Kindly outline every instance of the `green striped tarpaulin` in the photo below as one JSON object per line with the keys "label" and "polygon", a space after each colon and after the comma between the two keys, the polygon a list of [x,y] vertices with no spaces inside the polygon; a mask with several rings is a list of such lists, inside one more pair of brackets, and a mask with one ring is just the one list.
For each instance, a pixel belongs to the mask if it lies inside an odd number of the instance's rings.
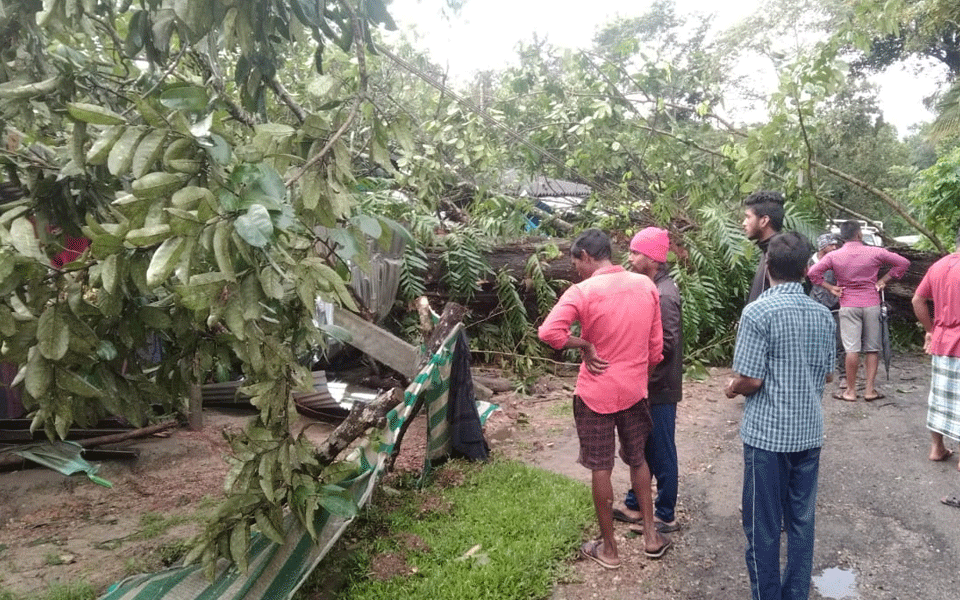
{"label": "green striped tarpaulin", "polygon": [[[113,585],[100,600],[283,600],[291,597],[330,549],[352,520],[331,515],[318,509],[315,524],[318,537],[316,542],[291,514],[285,520],[285,542],[278,545],[257,532],[252,536],[248,559],[249,569],[242,573],[222,559],[213,578],[207,579],[198,564],[171,568],[157,573],[132,576]],[[415,403],[422,397],[428,414],[427,451],[425,467],[450,451],[450,434],[444,422],[437,422],[438,415],[444,414],[449,390],[450,364],[454,347],[462,326],[457,326],[405,390],[403,403],[387,415],[387,424],[379,434],[365,439],[344,461],[356,466],[355,475],[339,484],[350,491],[358,506],[364,506],[369,500],[380,476],[383,472],[404,423],[413,416]],[[498,406],[478,400],[477,408],[483,423]]]}

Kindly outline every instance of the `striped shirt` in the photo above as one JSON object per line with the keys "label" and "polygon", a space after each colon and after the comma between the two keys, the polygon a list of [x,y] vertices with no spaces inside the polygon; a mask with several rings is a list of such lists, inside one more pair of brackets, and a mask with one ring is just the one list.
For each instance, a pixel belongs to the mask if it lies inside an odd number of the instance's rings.
{"label": "striped shirt", "polygon": [[759,390],[746,398],[744,414],[740,432],[744,444],[772,452],[795,452],[823,446],[823,413],[821,400],[826,376],[832,369],[835,356],[835,324],[829,310],[806,295],[799,283],[789,282],[777,285],[764,292],[757,300],[743,308],[734,355],[733,370],[745,377],[763,380]]}

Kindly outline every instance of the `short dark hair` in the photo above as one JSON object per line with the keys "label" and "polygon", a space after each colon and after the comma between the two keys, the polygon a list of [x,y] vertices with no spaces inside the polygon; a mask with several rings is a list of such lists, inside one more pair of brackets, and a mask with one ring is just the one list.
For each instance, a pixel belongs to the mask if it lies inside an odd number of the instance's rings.
{"label": "short dark hair", "polygon": [[843,222],[840,226],[840,236],[842,240],[847,241],[854,240],[861,231],[861,226],[859,222],[855,220],[850,220]]}
{"label": "short dark hair", "polygon": [[784,216],[785,213],[784,208],[785,198],[780,192],[769,190],[760,190],[750,194],[744,201],[745,206],[750,209],[758,217],[768,216],[771,228],[776,232],[780,232],[783,226]]}
{"label": "short dark hair", "polygon": [[797,282],[803,279],[808,261],[813,249],[806,237],[796,232],[783,232],[772,237],[767,249],[767,264],[770,275],[773,279],[783,282]]}
{"label": "short dark hair", "polygon": [[571,246],[570,253],[574,258],[581,259],[583,251],[596,260],[609,259],[612,254],[612,250],[610,240],[606,233],[597,228],[592,228],[583,231],[575,240]]}

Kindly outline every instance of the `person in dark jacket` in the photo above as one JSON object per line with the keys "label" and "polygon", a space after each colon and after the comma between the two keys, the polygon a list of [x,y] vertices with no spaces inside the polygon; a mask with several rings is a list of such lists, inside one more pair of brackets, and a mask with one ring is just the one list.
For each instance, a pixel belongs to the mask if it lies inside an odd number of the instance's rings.
{"label": "person in dark jacket", "polygon": [[[839,298],[824,286],[811,284],[810,296],[831,310],[836,325],[837,369],[839,373],[839,380],[838,387],[842,389],[846,388],[845,362],[845,353],[839,328]],[[817,237],[817,245],[818,251],[811,256],[808,262],[808,268],[813,266],[826,255],[842,246],[842,242],[837,234],[827,233]],[[824,273],[824,281],[832,285],[836,285],[836,278],[832,270]]]}
{"label": "person in dark jacket", "polygon": [[747,300],[748,304],[756,299],[764,291],[770,287],[767,275],[767,246],[771,238],[782,230],[784,218],[784,198],[781,192],[760,190],[751,194],[744,200],[745,210],[742,225],[747,238],[755,242],[761,252],[760,258]]}
{"label": "person in dark jacket", "polygon": [[[646,458],[657,484],[657,495],[654,505],[654,525],[662,533],[677,531],[680,527],[675,514],[678,492],[678,463],[675,437],[676,409],[682,395],[682,319],[681,296],[676,284],[669,274],[666,259],[669,246],[669,236],[666,230],[649,227],[635,234],[630,244],[629,261],[633,271],[646,275],[653,280],[658,290],[663,330],[663,361],[654,368],[647,383],[653,428],[645,448]],[[614,506],[614,517],[627,522],[639,523],[641,515],[634,491],[630,489],[624,502]]]}

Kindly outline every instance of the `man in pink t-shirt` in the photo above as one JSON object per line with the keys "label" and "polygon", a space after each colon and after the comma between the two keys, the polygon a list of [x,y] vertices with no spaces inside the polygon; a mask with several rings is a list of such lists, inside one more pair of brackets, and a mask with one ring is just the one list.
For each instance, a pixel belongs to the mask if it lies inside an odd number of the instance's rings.
{"label": "man in pink t-shirt", "polygon": [[[925,274],[912,299],[912,304],[916,317],[926,331],[924,350],[932,356],[932,371],[928,407],[927,426],[931,433],[932,442],[929,460],[942,461],[950,458],[953,452],[944,445],[944,435],[960,440],[960,233],[958,233],[957,250],[934,263]],[[927,300],[933,300],[934,314],[932,318]],[[955,495],[953,505],[960,506]]]}
{"label": "man in pink t-shirt", "polygon": [[[833,396],[848,401],[857,401],[856,381],[860,352],[864,354],[865,387],[863,400],[870,401],[884,397],[875,388],[881,345],[880,310],[880,291],[891,278],[900,279],[910,265],[908,260],[886,249],[863,244],[860,223],[852,220],[841,224],[841,237],[844,242],[843,247],[826,255],[808,270],[808,278],[814,284],[826,288],[840,299],[839,317],[841,337],[846,354],[845,361],[847,389]],[[825,282],[823,274],[831,269],[836,277],[836,286]],[[882,267],[890,267],[886,273],[878,278],[879,272]]]}
{"label": "man in pink t-shirt", "polygon": [[[622,459],[630,466],[631,484],[640,495],[645,555],[654,559],[663,556],[671,542],[654,528],[650,470],[645,461],[645,443],[653,425],[646,396],[650,368],[662,360],[663,335],[658,292],[649,278],[612,264],[610,239],[599,229],[587,229],[572,243],[571,252],[575,268],[584,281],[567,288],[538,330],[540,339],[555,349],[577,348],[583,357],[574,394],[574,417],[580,444],[579,462],[592,471],[592,492],[602,539],[584,543],[581,553],[607,569],[620,567],[612,516],[613,493],[611,479],[616,447],[615,431],[619,433]],[[581,336],[571,335],[570,328],[575,321],[581,324]]]}

